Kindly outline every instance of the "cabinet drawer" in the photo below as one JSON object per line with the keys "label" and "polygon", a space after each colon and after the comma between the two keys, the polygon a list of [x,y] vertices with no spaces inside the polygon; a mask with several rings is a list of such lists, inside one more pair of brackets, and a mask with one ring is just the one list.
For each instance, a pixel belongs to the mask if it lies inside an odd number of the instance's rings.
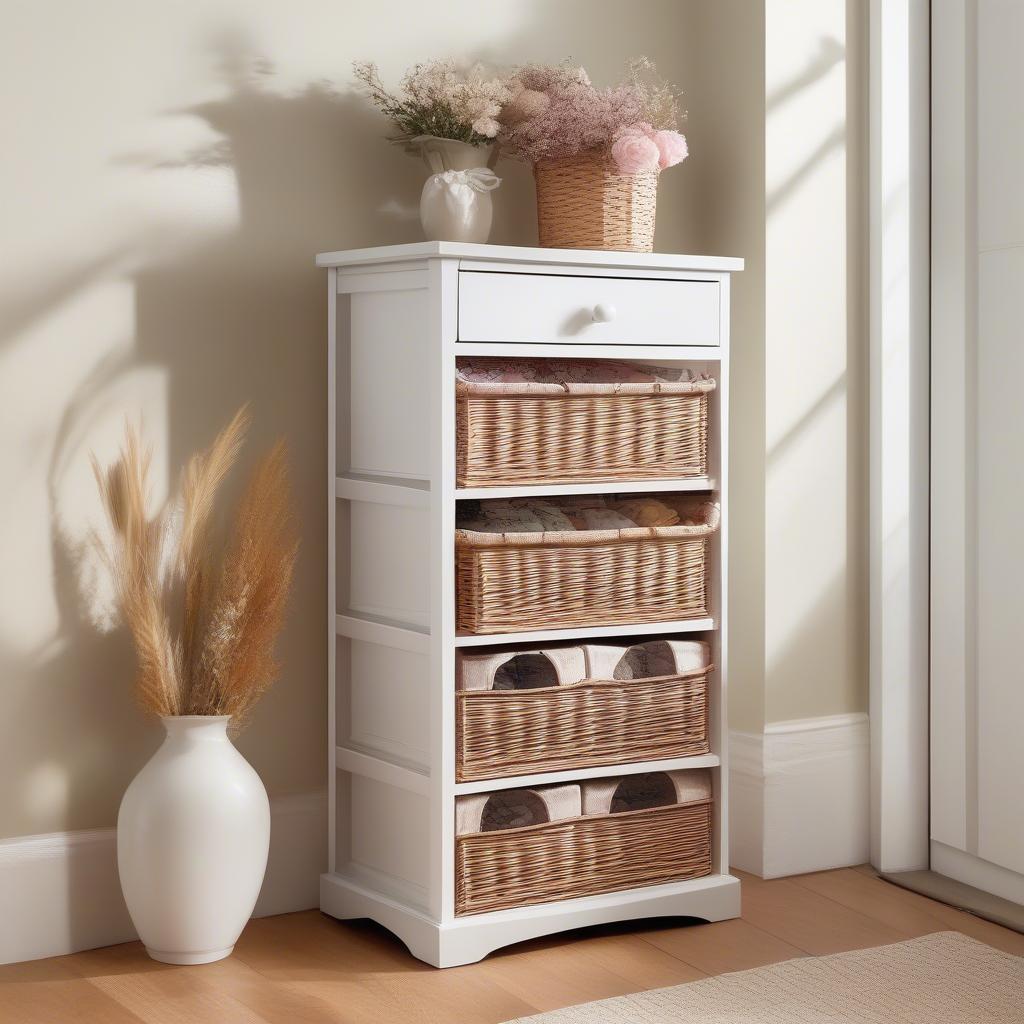
{"label": "cabinet drawer", "polygon": [[715,281],[624,278],[465,271],[459,273],[459,342],[718,346],[720,322],[719,284]]}

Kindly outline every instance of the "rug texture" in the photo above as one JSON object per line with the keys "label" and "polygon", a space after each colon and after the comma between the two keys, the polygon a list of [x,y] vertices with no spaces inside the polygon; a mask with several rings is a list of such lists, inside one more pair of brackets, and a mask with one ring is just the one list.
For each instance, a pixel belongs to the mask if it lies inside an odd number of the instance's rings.
{"label": "rug texture", "polygon": [[870,1024],[1020,1024],[1024,1021],[1024,958],[1009,955],[955,932],[940,932],[905,942],[822,957],[808,957],[662,989],[607,999],[525,1018],[509,1024],[711,1024],[819,1024],[841,1022]]}

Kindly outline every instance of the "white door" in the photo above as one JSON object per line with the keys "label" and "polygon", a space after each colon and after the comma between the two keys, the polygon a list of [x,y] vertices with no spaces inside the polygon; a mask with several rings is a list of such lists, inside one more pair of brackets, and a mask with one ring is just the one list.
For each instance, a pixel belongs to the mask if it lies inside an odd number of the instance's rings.
{"label": "white door", "polygon": [[1024,905],[1024,0],[933,0],[932,12],[931,729],[931,867],[935,871]]}

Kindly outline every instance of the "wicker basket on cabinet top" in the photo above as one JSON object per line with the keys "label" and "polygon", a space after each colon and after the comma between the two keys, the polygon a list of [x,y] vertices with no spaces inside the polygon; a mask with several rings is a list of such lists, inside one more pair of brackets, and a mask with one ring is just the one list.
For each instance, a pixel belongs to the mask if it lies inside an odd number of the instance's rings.
{"label": "wicker basket on cabinet top", "polygon": [[456,777],[458,782],[704,754],[709,751],[708,702],[709,645],[700,641],[652,640],[632,647],[596,645],[481,654],[460,652],[457,657],[456,730]]}
{"label": "wicker basket on cabinet top", "polygon": [[456,380],[457,485],[463,487],[698,477],[707,475],[708,394],[717,386],[712,378],[701,377],[689,380],[642,383],[515,383]]}
{"label": "wicker basket on cabinet top", "polygon": [[[719,528],[720,508],[712,502],[677,499],[680,511],[696,521],[679,525],[584,531],[498,534],[456,529],[457,629],[476,634],[653,622],[706,616],[706,540]],[[669,503],[671,496],[661,495],[662,500]]]}

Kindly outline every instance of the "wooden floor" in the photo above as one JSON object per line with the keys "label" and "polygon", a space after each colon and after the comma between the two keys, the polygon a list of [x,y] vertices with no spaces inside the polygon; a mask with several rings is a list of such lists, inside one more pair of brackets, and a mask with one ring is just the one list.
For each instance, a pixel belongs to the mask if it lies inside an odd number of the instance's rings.
{"label": "wooden floor", "polygon": [[158,1024],[234,1024],[239,1021],[275,1024],[398,1024],[488,1024],[603,997],[669,985],[807,955],[818,955],[887,943],[940,930],[957,930],[1009,952],[1024,956],[1024,937],[881,881],[870,869],[858,867],[769,882],[743,875],[743,919],[705,926],[654,922],[589,930],[519,945],[467,967],[438,971],[417,962],[389,933],[368,923],[343,924],[313,911],[251,921],[230,959],[201,967],[169,967],[150,961],[137,943],[0,968],[0,1021],[4,1024],[114,1024],[143,1021]]}

